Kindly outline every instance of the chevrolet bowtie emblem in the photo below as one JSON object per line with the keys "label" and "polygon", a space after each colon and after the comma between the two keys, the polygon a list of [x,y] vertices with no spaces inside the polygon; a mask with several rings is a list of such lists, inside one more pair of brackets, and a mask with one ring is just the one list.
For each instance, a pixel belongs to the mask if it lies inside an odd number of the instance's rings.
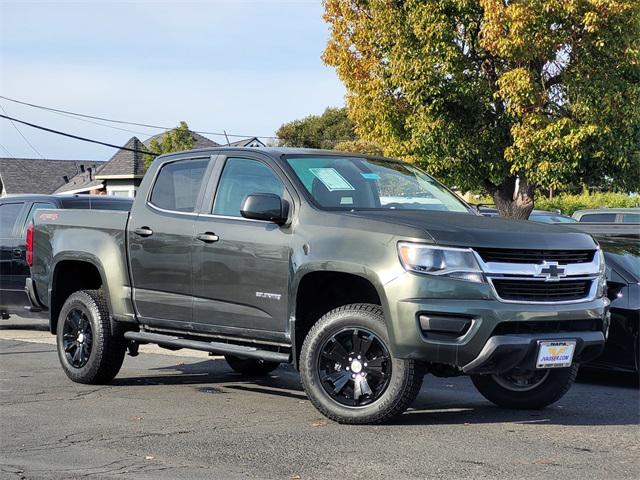
{"label": "chevrolet bowtie emblem", "polygon": [[538,271],[535,275],[539,277],[545,277],[546,281],[556,280],[562,277],[565,277],[565,268],[560,266],[557,262],[548,262],[544,261],[542,265],[538,266]]}

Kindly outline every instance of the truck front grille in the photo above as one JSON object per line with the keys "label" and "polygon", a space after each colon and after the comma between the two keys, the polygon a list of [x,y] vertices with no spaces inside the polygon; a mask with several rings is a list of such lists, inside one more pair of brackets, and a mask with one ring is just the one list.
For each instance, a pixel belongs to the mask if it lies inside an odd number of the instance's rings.
{"label": "truck front grille", "polygon": [[541,264],[545,261],[550,262],[557,262],[560,264],[566,264],[587,263],[592,261],[596,250],[535,250],[513,249],[481,249],[476,249],[484,262],[516,263],[523,264]]}
{"label": "truck front grille", "polygon": [[583,299],[589,295],[592,285],[593,280],[589,279],[571,280],[565,280],[554,282],[549,282],[538,280],[502,279],[493,278],[492,282],[499,297],[504,300],[534,302],[550,302],[567,301]]}

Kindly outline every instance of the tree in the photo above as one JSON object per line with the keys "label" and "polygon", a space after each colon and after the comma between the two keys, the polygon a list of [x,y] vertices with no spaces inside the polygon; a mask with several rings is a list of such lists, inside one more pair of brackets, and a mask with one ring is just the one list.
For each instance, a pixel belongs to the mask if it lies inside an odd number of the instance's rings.
{"label": "tree", "polygon": [[[149,151],[159,155],[169,153],[182,151],[192,149],[194,142],[194,138],[186,122],[181,121],[177,127],[164,133],[159,139],[154,137],[151,140],[148,147]],[[157,155],[145,154],[144,159],[145,167],[148,168]]]}
{"label": "tree", "polygon": [[281,140],[283,146],[295,147],[329,149],[333,149],[337,143],[345,141],[357,140],[354,128],[354,124],[347,116],[345,108],[327,108],[322,115],[310,115],[302,119],[283,124],[278,130],[276,134]]}
{"label": "tree", "polygon": [[323,57],[326,63],[335,67],[347,90],[347,108],[359,136],[382,146],[386,154],[405,158],[461,189],[487,191],[492,195],[501,215],[526,219],[533,207],[535,188],[557,188],[566,183],[606,184],[609,188],[630,191],[640,188],[640,3],[636,0],[433,0],[429,1],[325,0],[325,18],[332,32]]}

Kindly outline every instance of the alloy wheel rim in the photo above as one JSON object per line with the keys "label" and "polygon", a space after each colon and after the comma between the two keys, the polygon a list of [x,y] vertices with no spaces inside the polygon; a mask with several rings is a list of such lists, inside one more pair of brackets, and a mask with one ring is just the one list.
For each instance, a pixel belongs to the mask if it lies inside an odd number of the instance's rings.
{"label": "alloy wheel rim", "polygon": [[324,390],[332,400],[343,406],[356,408],[369,405],[379,399],[389,386],[392,365],[390,353],[384,341],[374,333],[366,329],[357,327],[352,327],[340,330],[329,337],[321,346],[318,357],[317,365],[320,382]]}
{"label": "alloy wheel rim", "polygon": [[68,312],[64,324],[62,341],[64,353],[68,363],[75,368],[81,368],[85,366],[89,359],[92,350],[93,338],[91,326],[89,319],[86,313],[80,309],[74,308]]}
{"label": "alloy wheel rim", "polygon": [[524,392],[532,390],[536,388],[546,380],[550,373],[550,369],[543,369],[545,370],[523,371],[518,371],[514,370],[500,375],[493,375],[494,380],[502,387],[511,391]]}

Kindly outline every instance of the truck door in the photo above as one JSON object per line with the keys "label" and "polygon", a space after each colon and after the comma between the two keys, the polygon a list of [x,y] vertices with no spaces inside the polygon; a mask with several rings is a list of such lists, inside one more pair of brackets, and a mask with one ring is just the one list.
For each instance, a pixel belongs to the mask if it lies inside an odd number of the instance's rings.
{"label": "truck door", "polygon": [[[23,201],[9,201],[0,203],[0,312],[6,312],[24,304],[25,297],[24,290],[25,285],[24,278],[19,275],[17,265],[24,257],[24,239],[18,238],[22,231],[19,227],[25,205]],[[19,283],[22,277],[22,284]]]}
{"label": "truck door", "polygon": [[147,198],[139,198],[135,201],[128,227],[128,240],[133,298],[137,312],[142,322],[151,326],[185,328],[184,323],[192,321],[192,301],[193,289],[192,266],[192,250],[197,206],[201,198],[201,189],[211,160],[206,158],[169,159],[157,168]]}
{"label": "truck door", "polygon": [[233,335],[234,329],[250,329],[283,333],[287,327],[290,262],[290,227],[282,227],[270,222],[244,219],[240,214],[241,204],[246,196],[253,193],[273,193],[291,201],[283,180],[272,167],[257,156],[253,158],[242,158],[238,157],[218,157],[218,168],[222,168],[213,203],[198,217],[195,228],[194,269],[194,320],[202,330],[226,331]]}

